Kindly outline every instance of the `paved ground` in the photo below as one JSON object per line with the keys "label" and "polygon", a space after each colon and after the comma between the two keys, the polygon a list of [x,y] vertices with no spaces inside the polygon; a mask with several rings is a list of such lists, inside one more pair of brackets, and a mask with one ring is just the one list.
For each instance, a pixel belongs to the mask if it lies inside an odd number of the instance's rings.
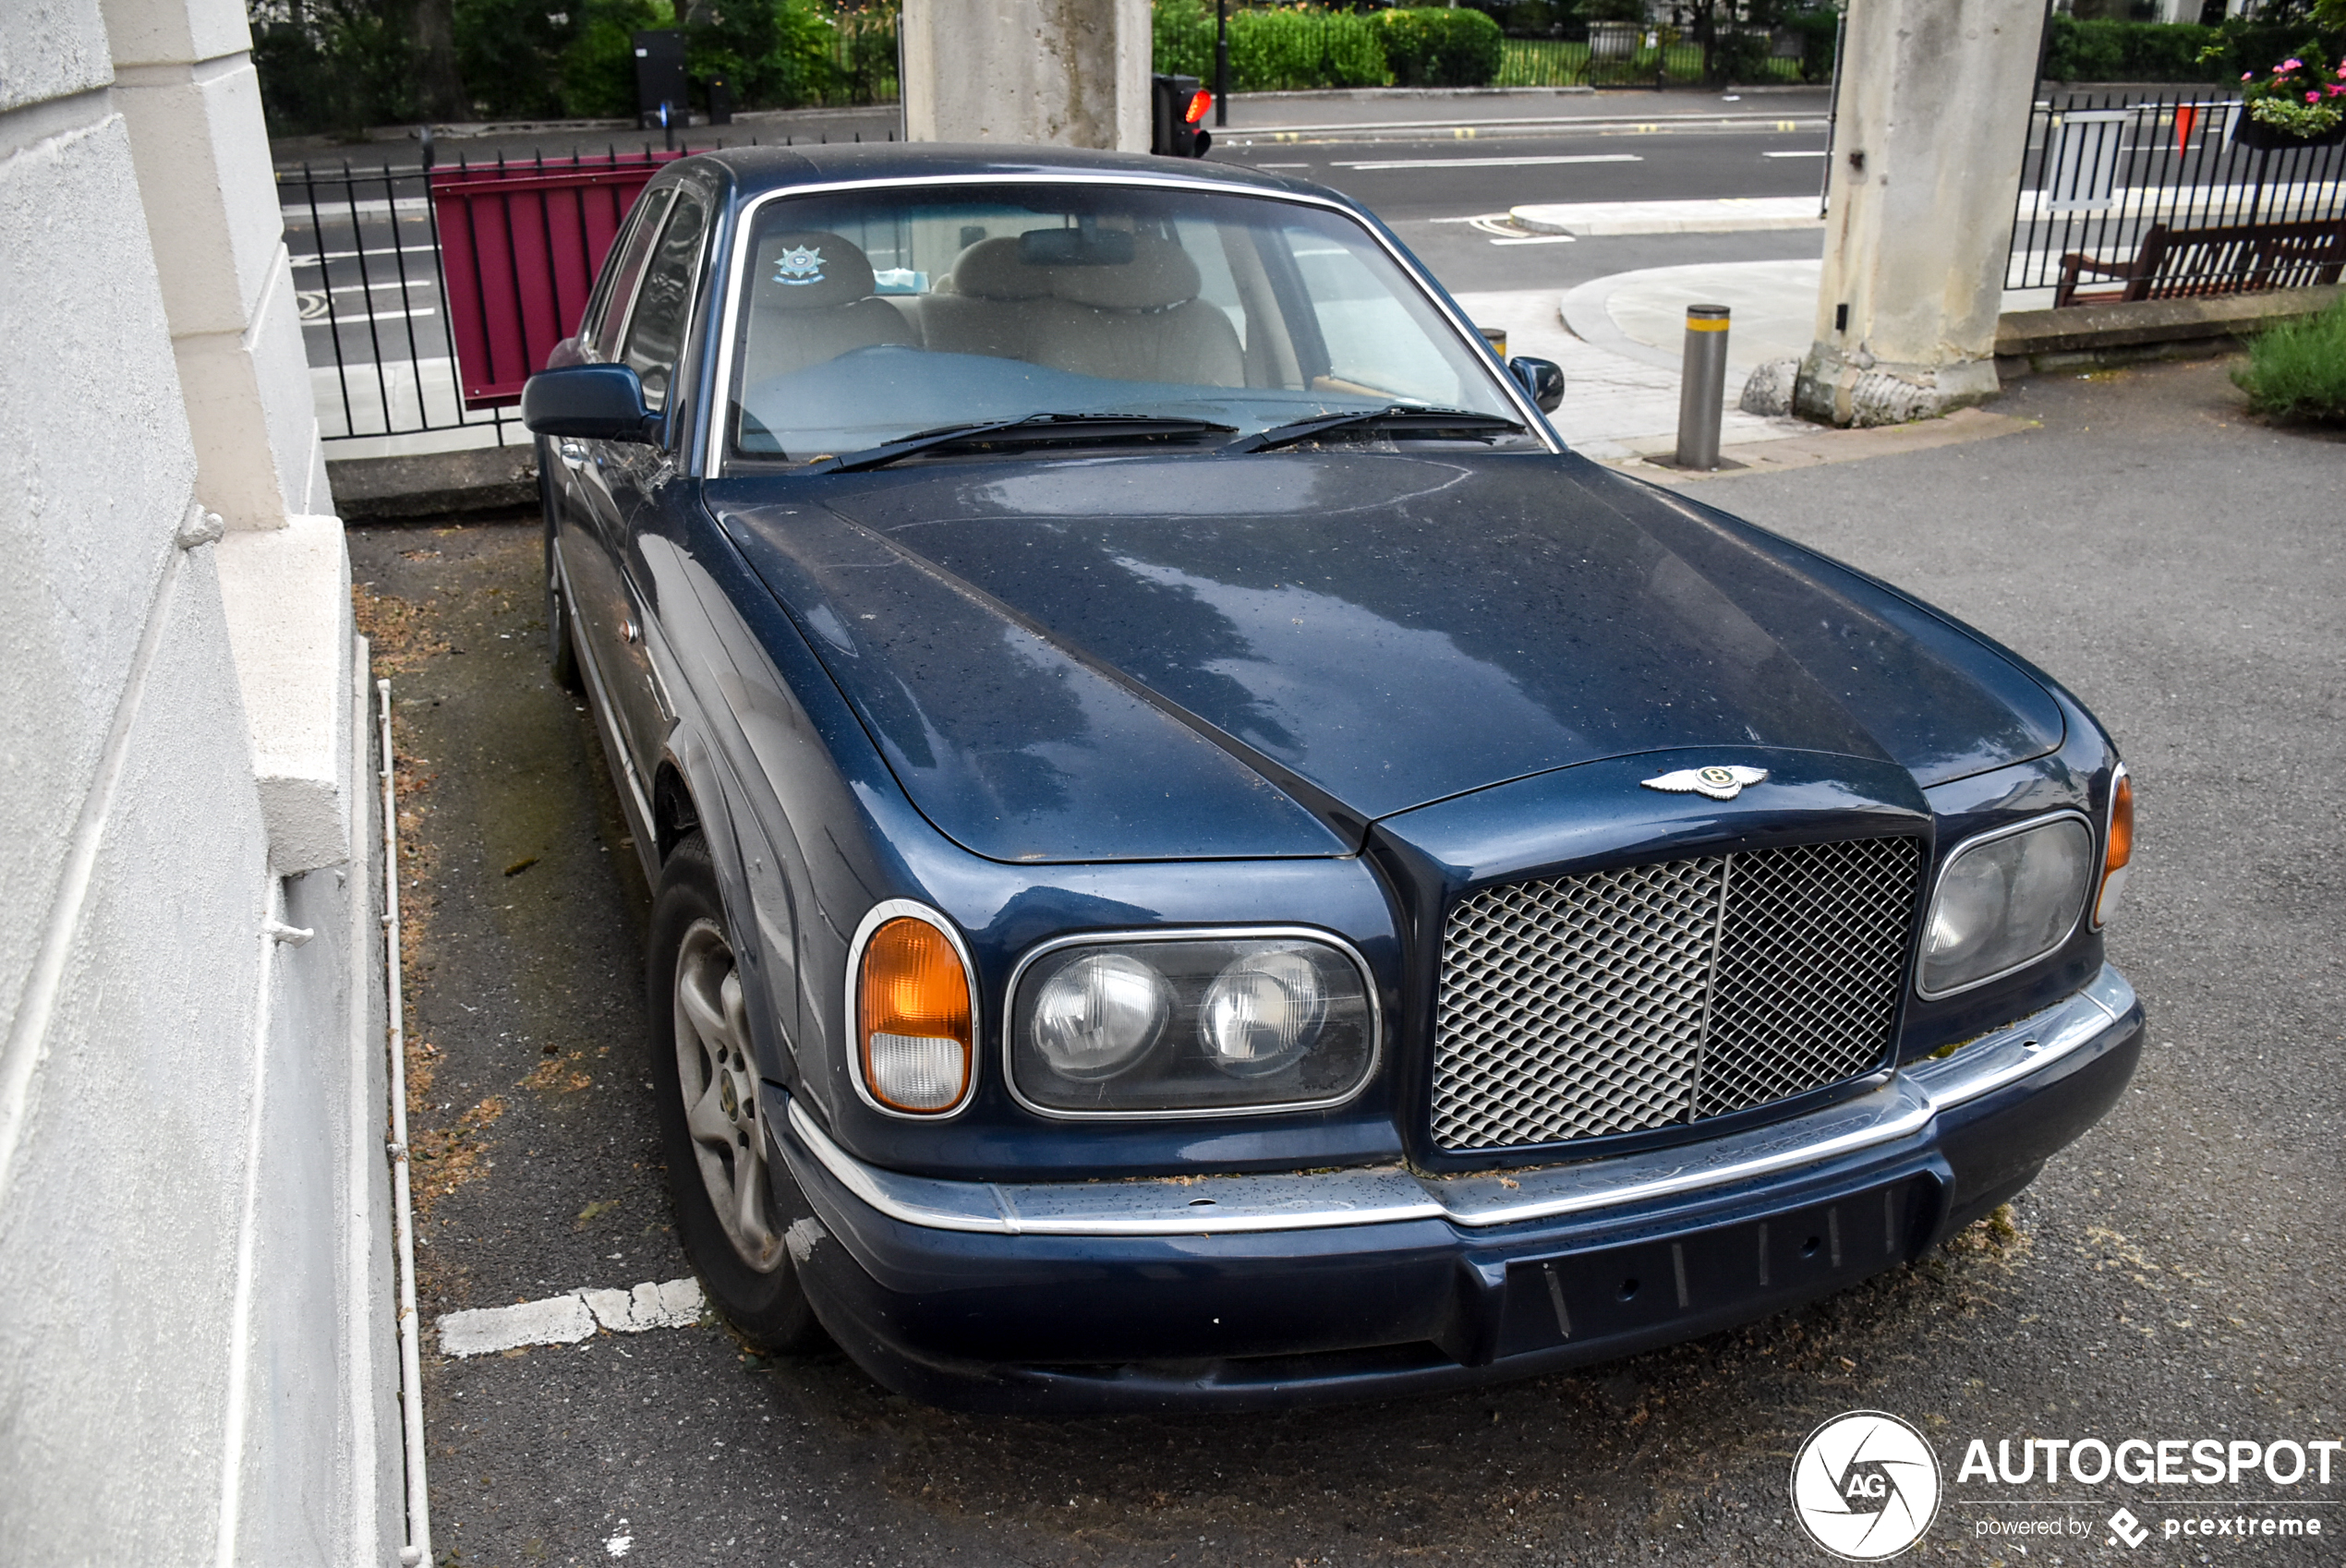
{"label": "paved ground", "polygon": [[[1970,1438],[2340,1439],[2346,1417],[2336,1237],[2346,1224],[2339,909],[2346,734],[2340,723],[2340,440],[2245,422],[2218,365],[2025,384],[2000,406],[2038,425],[1998,439],[1788,473],[1710,478],[1693,490],[1920,591],[2056,669],[2122,739],[2142,792],[2139,867],[2111,946],[2147,999],[2156,1036],[2134,1093],[2014,1206],[2010,1230],[1979,1229],[1917,1265],[1795,1315],[1618,1365],[1475,1394],[1288,1417],[1032,1422],[952,1417],[887,1395],[835,1355],[780,1363],[749,1357],[715,1326],[663,1331],[426,1367],[434,1511],[442,1562],[849,1564],[1822,1562],[1784,1517],[1788,1455],[1819,1419],[1858,1406],[1900,1413],[1929,1433],[1949,1470],[1949,1498],[1919,1557],[1957,1562],[2336,1562],[2329,1540],[2107,1543],[2102,1522],[2122,1501],[2145,1519],[2294,1514],[2346,1534],[2346,1462],[2328,1486],[2003,1488],[1953,1476]],[[398,696],[412,917],[409,1004],[420,1051],[417,1124],[428,1199],[424,1314],[678,1276],[637,1046],[644,895],[585,716],[544,677],[535,532],[519,525],[353,530],[355,572]],[[1980,1536],[1983,1521],[2073,1516],[2090,1535],[2027,1544]]]}

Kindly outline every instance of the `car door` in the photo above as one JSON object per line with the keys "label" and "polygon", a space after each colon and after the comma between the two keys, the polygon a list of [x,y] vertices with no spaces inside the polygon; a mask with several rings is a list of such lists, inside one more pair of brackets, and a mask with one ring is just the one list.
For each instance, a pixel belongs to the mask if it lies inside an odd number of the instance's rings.
{"label": "car door", "polygon": [[629,762],[639,782],[650,779],[673,714],[653,658],[658,586],[647,576],[631,538],[635,531],[649,522],[665,489],[683,481],[676,456],[684,426],[679,368],[701,276],[709,226],[710,199],[706,191],[689,184],[681,187],[648,259],[618,350],[617,360],[637,371],[647,409],[670,416],[665,439],[658,444],[596,442],[597,476],[609,503],[597,518],[603,596],[604,680]]}

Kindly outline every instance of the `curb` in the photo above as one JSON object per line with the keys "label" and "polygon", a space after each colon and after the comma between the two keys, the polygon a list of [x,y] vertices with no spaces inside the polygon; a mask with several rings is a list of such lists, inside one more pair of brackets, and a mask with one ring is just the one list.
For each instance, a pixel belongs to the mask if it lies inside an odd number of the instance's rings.
{"label": "curb", "polygon": [[2052,370],[2079,364],[2109,362],[2108,356],[2138,360],[2180,344],[2198,344],[2218,352],[2225,341],[2251,336],[2272,326],[2320,313],[2346,296],[2346,285],[2334,284],[2262,293],[2116,303],[2005,313],[1999,320],[1994,350],[2000,362],[2024,362],[2034,370]]}
{"label": "curb", "polygon": [[535,445],[519,445],[390,457],[334,460],[327,463],[329,486],[340,514],[347,521],[410,521],[537,506],[538,499]]}

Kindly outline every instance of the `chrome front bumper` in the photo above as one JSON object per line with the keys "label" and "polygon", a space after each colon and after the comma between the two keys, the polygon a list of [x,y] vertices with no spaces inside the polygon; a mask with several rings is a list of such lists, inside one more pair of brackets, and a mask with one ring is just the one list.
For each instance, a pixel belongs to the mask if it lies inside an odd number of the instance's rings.
{"label": "chrome front bumper", "polygon": [[1396,1165],[1314,1174],[1271,1174],[1043,1183],[969,1182],[910,1176],[865,1164],[836,1146],[794,1099],[789,1105],[789,1128],[796,1142],[839,1184],[887,1219],[931,1230],[1020,1236],[1138,1237],[1259,1233],[1439,1220],[1471,1228],[1498,1226],[1675,1197],[1789,1172],[1923,1133],[1941,1114],[2056,1067],[2062,1061],[2117,1028],[2136,1007],[2133,986],[2107,965],[2084,990],[2051,1007],[1965,1043],[1945,1057],[1915,1062],[1889,1075],[1880,1089],[1795,1118],[1710,1140],[1638,1154],[1444,1177],[1424,1176]]}

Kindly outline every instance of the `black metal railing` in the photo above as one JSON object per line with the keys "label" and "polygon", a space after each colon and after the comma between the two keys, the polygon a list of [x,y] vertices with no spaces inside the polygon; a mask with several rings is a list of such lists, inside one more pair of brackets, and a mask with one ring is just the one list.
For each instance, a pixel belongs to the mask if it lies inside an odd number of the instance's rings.
{"label": "black metal railing", "polygon": [[[346,162],[331,167],[308,163],[277,171],[277,188],[320,431],[332,456],[387,455],[527,442],[514,406],[467,407],[462,395],[455,332],[444,290],[440,230],[429,189],[430,172],[419,163],[357,167]],[[660,143],[646,140],[634,147],[611,145],[604,154],[441,162],[438,171],[554,172],[647,161],[664,154]],[[679,153],[759,143],[760,136],[744,135],[678,143]],[[764,136],[768,144],[792,145],[830,137]],[[508,251],[493,260],[513,267]]]}
{"label": "black metal railing", "polygon": [[[2346,215],[2346,144],[2260,147],[2240,140],[2246,109],[2225,89],[2180,86],[2091,91],[2042,89],[2031,113],[2005,286],[2010,290],[2059,289],[2064,256],[2082,256],[2107,268],[2131,264],[2155,225],[2176,231],[2336,222]],[[2159,286],[2185,292],[2218,292],[2255,284],[2244,273],[2162,277]],[[2231,267],[2238,253],[2203,247],[2204,265]]]}

